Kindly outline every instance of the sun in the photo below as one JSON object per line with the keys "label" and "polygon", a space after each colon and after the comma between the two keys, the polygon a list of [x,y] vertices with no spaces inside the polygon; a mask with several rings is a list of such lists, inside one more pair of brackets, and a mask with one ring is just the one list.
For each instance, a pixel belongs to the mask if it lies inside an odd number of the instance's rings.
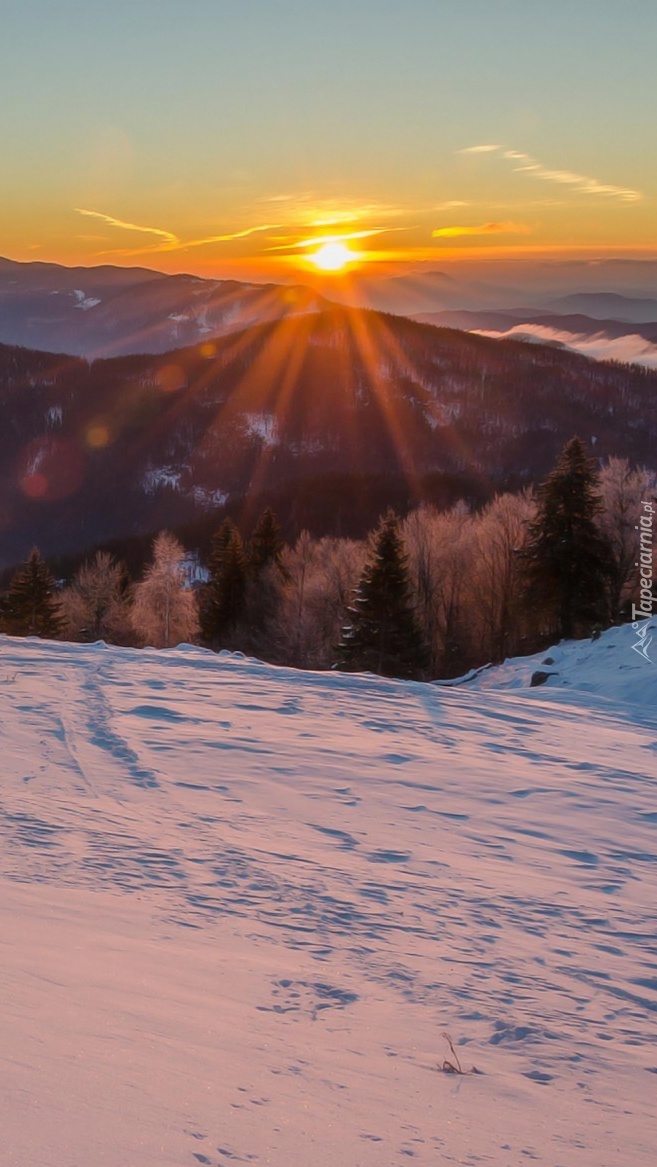
{"label": "sun", "polygon": [[313,263],[321,270],[329,272],[334,272],[342,270],[350,263],[356,259],[356,254],[340,241],[325,242],[319,249],[310,256]]}

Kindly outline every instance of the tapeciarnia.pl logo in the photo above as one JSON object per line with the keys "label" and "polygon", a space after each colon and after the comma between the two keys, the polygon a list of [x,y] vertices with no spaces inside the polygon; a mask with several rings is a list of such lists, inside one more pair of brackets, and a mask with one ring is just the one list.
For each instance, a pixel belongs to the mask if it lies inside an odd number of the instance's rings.
{"label": "tapeciarnia.pl logo", "polygon": [[638,634],[638,641],[631,648],[647,660],[653,661],[647,650],[654,639],[649,630],[655,599],[653,595],[653,521],[655,509],[652,502],[641,501],[642,513],[636,528],[639,532],[639,558],[635,565],[639,567],[640,588],[638,605],[632,604],[632,627]]}

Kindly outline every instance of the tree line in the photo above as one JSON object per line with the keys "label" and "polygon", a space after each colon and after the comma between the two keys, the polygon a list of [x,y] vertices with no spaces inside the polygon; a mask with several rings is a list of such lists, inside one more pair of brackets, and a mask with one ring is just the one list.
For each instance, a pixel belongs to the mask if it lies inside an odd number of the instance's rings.
{"label": "tree line", "polygon": [[100,550],[66,584],[57,584],[36,548],[15,575],[0,602],[0,631],[15,635],[164,648],[185,642],[246,653],[279,664],[318,669],[336,668],[414,679],[456,676],[473,667],[541,649],[557,639],[590,635],[627,617],[640,590],[638,518],[642,502],[655,498],[655,475],[614,457],[598,468],[579,439],[574,437],[564,448],[552,472],[536,490],[498,495],[482,509],[474,512],[463,502],[443,512],[425,504],[401,519],[390,510],[365,540],[312,536],[304,530],[292,545],[286,544],[274,512],[267,508],[247,539],[231,519],[225,519],[213,537],[209,555],[197,582],[190,583],[189,555],[172,533],[161,532],[153,542],[152,558],[139,580],[131,580],[124,565]]}

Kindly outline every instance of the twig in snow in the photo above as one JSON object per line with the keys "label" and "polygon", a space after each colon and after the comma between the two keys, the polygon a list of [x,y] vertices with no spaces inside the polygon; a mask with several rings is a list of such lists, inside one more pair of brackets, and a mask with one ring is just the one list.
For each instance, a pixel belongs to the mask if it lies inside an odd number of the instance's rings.
{"label": "twig in snow", "polygon": [[449,1047],[453,1060],[444,1059],[441,1068],[442,1072],[464,1076],[468,1074],[478,1074],[479,1072],[474,1065],[468,1070],[464,1070],[454,1047],[452,1039],[448,1033],[443,1032],[442,1036],[446,1041]]}

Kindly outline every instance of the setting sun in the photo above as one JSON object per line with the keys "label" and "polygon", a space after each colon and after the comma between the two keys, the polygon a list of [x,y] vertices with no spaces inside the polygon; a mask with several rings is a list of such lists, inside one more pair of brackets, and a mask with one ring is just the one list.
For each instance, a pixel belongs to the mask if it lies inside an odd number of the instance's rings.
{"label": "setting sun", "polygon": [[356,259],[356,255],[343,243],[338,241],[324,243],[311,257],[315,265],[323,271],[340,271],[348,264]]}

